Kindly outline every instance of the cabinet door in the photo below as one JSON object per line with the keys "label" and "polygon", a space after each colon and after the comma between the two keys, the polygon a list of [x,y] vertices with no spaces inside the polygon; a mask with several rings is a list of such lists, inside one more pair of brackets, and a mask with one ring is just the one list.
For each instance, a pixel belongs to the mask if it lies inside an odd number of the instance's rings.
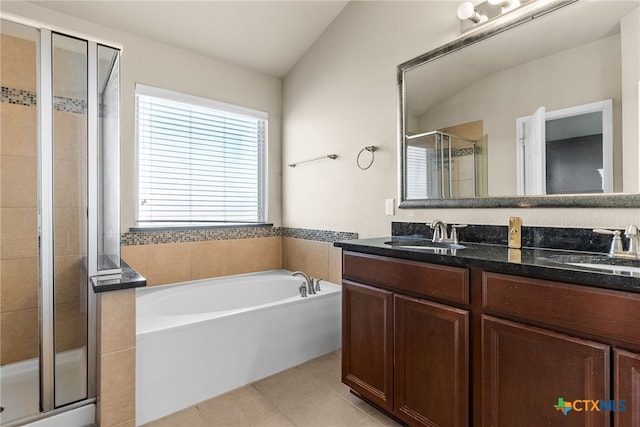
{"label": "cabinet door", "polygon": [[[606,345],[483,315],[482,326],[483,426],[534,427],[551,425],[574,426],[610,426],[610,412],[595,410],[590,402],[583,401],[609,400],[610,369],[609,349]],[[565,403],[575,403],[571,410],[562,410]]]}
{"label": "cabinet door", "polygon": [[342,364],[342,381],[353,390],[388,411],[393,411],[393,294],[387,291],[363,285],[345,281],[343,285]]}
{"label": "cabinet door", "polygon": [[428,301],[395,295],[394,299],[395,317],[395,383],[394,392],[395,408],[394,415],[411,425],[440,426],[468,426],[469,385],[468,334],[469,312]]}
{"label": "cabinet door", "polygon": [[[614,378],[615,390],[614,397],[618,411],[614,412],[615,427],[640,426],[640,354],[631,353],[623,350],[616,350],[614,353]],[[620,401],[624,400],[625,407],[621,408]]]}

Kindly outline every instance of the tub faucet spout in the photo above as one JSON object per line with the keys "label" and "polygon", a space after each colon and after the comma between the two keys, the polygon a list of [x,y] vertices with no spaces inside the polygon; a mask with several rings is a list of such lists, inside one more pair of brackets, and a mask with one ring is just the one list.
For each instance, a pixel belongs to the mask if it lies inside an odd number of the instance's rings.
{"label": "tub faucet spout", "polygon": [[296,271],[292,273],[292,276],[300,276],[304,278],[307,291],[308,294],[315,294],[316,292],[314,286],[313,280],[305,273],[301,271]]}

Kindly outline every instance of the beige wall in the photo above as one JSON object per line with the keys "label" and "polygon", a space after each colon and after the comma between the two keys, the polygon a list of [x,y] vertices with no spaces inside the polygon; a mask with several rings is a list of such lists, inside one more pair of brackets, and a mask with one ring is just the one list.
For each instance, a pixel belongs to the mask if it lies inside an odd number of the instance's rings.
{"label": "beige wall", "polygon": [[136,317],[135,289],[120,290],[98,294],[97,313],[98,340],[97,411],[96,417],[101,427],[135,427],[135,361],[136,333],[135,321]]}
{"label": "beige wall", "polygon": [[341,283],[342,250],[334,247],[332,243],[285,237],[265,237],[259,238],[224,240],[214,240],[186,243],[173,243],[127,246],[122,246],[122,258],[146,278],[149,286],[176,283],[186,281],[284,268],[291,271],[302,270],[314,278],[321,278],[337,284]]}
{"label": "beige wall", "polygon": [[280,237],[268,237],[264,238],[223,240],[216,240],[182,243],[173,243],[127,246],[122,246],[122,258],[132,267],[145,277],[149,286],[237,274],[247,273],[282,268],[282,245]]}
{"label": "beige wall", "polygon": [[[622,63],[622,88],[623,98],[622,121],[625,123],[637,121],[640,116],[640,7],[621,20],[621,41],[623,54]],[[626,125],[623,130],[623,137],[624,145],[623,149],[624,191],[629,192],[640,192],[640,175],[638,171],[640,163],[640,144],[636,143],[640,140],[640,123],[635,127]]]}
{"label": "beige wall", "polygon": [[[517,152],[516,119],[533,114],[539,107],[544,106],[547,112],[608,99],[613,99],[613,129],[621,129],[620,35],[616,34],[597,41],[508,69],[484,78],[428,110],[418,121],[421,132],[448,125],[452,125],[478,119],[477,112],[482,112],[484,131],[488,136],[488,190],[490,196],[512,196],[517,194]],[[618,131],[614,135],[614,171],[622,171],[622,135]],[[621,173],[614,176],[614,191],[622,192],[622,178]],[[491,99],[491,109],[486,106],[486,99]],[[598,86],[592,82],[601,82]]]}
{"label": "beige wall", "polygon": [[336,284],[341,284],[342,278],[342,249],[333,247],[333,243],[299,239],[287,237],[282,237],[282,268],[291,271],[303,271],[313,278],[320,278]]}
{"label": "beige wall", "polygon": [[[310,155],[338,153],[338,160],[312,163],[304,167],[283,169],[283,221],[287,227],[300,227],[355,231],[363,238],[389,234],[391,221],[425,221],[439,218],[448,222],[498,224],[506,225],[509,215],[522,216],[524,225],[574,226],[585,227],[620,227],[639,222],[640,209],[451,209],[397,210],[394,216],[385,216],[385,198],[397,198],[397,103],[396,68],[398,64],[454,39],[458,34],[457,3],[444,1],[408,2],[350,2],[286,78],[283,84],[283,165]],[[358,152],[367,144],[379,147],[372,167],[366,171],[359,170],[354,162]]]}
{"label": "beige wall", "polygon": [[70,31],[89,35],[121,45],[124,49],[121,58],[121,231],[127,231],[134,221],[135,207],[135,97],[135,83],[141,83],[265,111],[269,114],[268,147],[269,162],[268,167],[269,192],[268,207],[268,221],[281,226],[281,80],[261,73],[141,38],[69,16],[25,2],[1,2],[0,7],[4,12],[60,27],[62,31]]}

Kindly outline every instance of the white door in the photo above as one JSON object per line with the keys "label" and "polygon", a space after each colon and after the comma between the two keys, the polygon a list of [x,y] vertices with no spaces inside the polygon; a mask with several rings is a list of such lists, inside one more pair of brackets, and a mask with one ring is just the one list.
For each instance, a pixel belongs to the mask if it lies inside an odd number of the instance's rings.
{"label": "white door", "polygon": [[546,172],[545,133],[545,106],[538,108],[533,115],[526,117],[517,119],[518,153],[518,195],[542,195],[546,194]]}

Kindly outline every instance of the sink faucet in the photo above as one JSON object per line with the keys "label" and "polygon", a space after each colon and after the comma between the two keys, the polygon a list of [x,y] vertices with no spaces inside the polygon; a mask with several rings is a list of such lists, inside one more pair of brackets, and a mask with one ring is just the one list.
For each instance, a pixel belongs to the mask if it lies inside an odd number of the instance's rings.
{"label": "sink faucet", "polygon": [[594,229],[593,232],[600,234],[608,234],[613,235],[608,254],[609,258],[640,259],[640,250],[638,240],[640,238],[640,234],[636,225],[630,225],[625,231],[625,236],[628,240],[628,247],[626,251],[623,250],[622,244],[621,231],[617,230],[599,229]]}
{"label": "sink faucet", "polygon": [[640,259],[640,246],[638,242],[640,235],[638,228],[638,226],[634,225],[630,225],[625,232],[625,236],[628,240],[628,245],[627,254],[635,259]]}
{"label": "sink faucet", "polygon": [[436,219],[431,222],[430,227],[434,231],[432,241],[442,243],[448,240],[447,232],[447,228],[443,221]]}
{"label": "sink faucet", "polygon": [[313,280],[305,273],[301,271],[296,271],[292,273],[292,276],[302,276],[305,280],[305,284],[307,292],[305,293],[311,294],[315,294],[316,292]]}
{"label": "sink faucet", "polygon": [[451,224],[451,234],[449,238],[447,235],[447,226],[442,220],[436,219],[431,222],[430,228],[434,230],[432,241],[440,243],[451,243],[458,244],[458,238],[457,229],[462,228],[468,226],[465,224]]}

